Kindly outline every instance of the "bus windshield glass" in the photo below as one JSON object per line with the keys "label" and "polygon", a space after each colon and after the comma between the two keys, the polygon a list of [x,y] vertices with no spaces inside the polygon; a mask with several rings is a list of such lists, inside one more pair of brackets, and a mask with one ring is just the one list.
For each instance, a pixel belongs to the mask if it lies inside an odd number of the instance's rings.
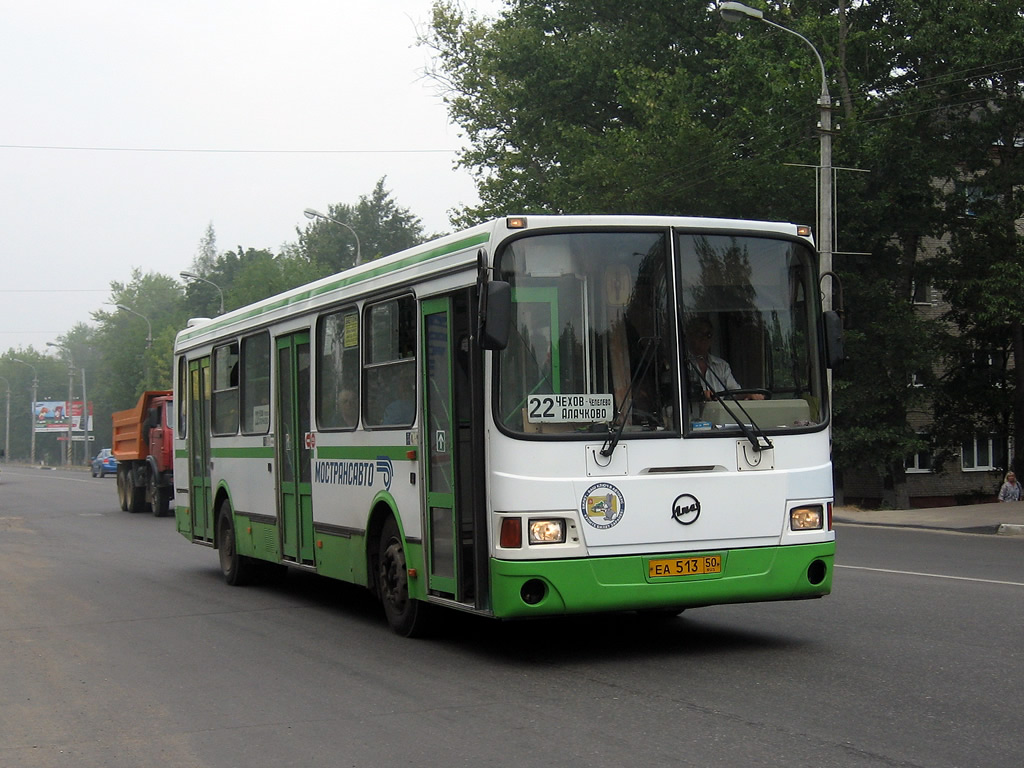
{"label": "bus windshield glass", "polygon": [[804,429],[822,424],[825,413],[824,384],[819,354],[818,291],[814,279],[816,254],[809,246],[797,241],[764,237],[682,232],[678,235],[677,248],[679,267],[679,311],[682,319],[687,428],[693,432],[736,430],[744,423],[769,431]]}
{"label": "bus windshield glass", "polygon": [[509,346],[499,355],[499,420],[509,430],[531,434],[606,433],[611,428],[632,432],[677,431],[677,377],[673,375],[675,339],[669,296],[669,250],[666,230],[647,232],[584,232],[526,237],[510,242],[499,256],[502,279],[511,283],[513,306]]}
{"label": "bus windshield glass", "polygon": [[741,434],[748,423],[768,432],[813,427],[823,422],[822,376],[819,369],[814,254],[810,247],[789,239],[679,231],[671,242],[669,230],[593,231],[525,236],[507,243],[498,256],[500,278],[511,283],[513,305],[509,345],[498,355],[496,417],[506,430],[526,435],[585,436],[614,432],[630,437],[734,432]]}

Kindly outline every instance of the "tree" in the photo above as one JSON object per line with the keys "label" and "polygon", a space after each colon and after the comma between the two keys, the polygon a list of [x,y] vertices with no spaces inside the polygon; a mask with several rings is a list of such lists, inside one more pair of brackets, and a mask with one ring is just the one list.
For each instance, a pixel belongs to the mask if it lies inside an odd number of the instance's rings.
{"label": "tree", "polygon": [[[755,23],[725,28],[711,3],[698,1],[511,0],[496,20],[482,20],[451,2],[436,2],[426,43],[437,51],[436,81],[443,87],[451,117],[465,129],[471,144],[459,161],[476,174],[481,205],[461,212],[463,224],[512,211],[679,213],[813,221],[811,174],[781,164],[817,165],[817,140],[811,118],[821,79],[805,45],[793,36]],[[966,276],[939,259],[931,270],[921,257],[925,244],[947,232],[950,211],[946,193],[965,172],[965,152],[987,161],[994,145],[1001,146],[1001,187],[989,195],[1006,200],[1021,184],[1009,171],[1023,132],[1006,118],[1017,111],[993,95],[999,92],[1021,104],[1018,71],[1021,13],[1013,4],[981,4],[960,0],[931,5],[914,0],[772,2],[766,16],[815,42],[842,97],[842,125],[835,142],[835,165],[870,170],[868,178],[842,176],[839,242],[854,244],[858,255],[837,254],[835,264],[846,286],[851,364],[836,384],[835,457],[842,463],[871,466],[885,477],[892,504],[906,503],[904,457],[928,444],[908,423],[926,416],[936,390],[910,387],[911,379],[928,382],[941,370],[943,328],[913,311],[914,287],[945,268],[946,287]],[[993,297],[985,317],[1012,318],[998,308],[1017,295],[1020,255],[1011,248],[1011,225],[1021,214],[1003,210],[996,238],[985,238],[985,250],[1002,254],[983,275],[1011,275],[998,290],[978,285],[973,290]],[[1008,124],[983,136],[970,112],[981,102]],[[950,319],[974,317],[979,304],[968,292],[947,291],[958,308]],[[949,254],[959,253],[967,273],[978,263],[965,257],[979,240],[954,234]],[[993,50],[1012,77],[991,88]]]}
{"label": "tree", "polygon": [[399,206],[385,187],[386,177],[381,177],[369,195],[360,196],[358,203],[353,206],[339,203],[328,206],[327,215],[351,228],[356,233],[332,221],[317,218],[297,231],[299,253],[322,274],[334,274],[355,265],[357,235],[363,263],[368,261],[403,250],[424,241],[422,222],[406,208]]}
{"label": "tree", "polygon": [[[938,18],[936,34],[946,35],[953,45],[947,70],[934,78],[942,109],[938,116],[952,146],[957,148],[952,171],[943,177],[941,206],[950,235],[930,266],[932,279],[952,304],[947,319],[954,328],[937,397],[936,426],[948,454],[968,435],[989,433],[1000,439],[1012,436],[1017,470],[1024,459],[1024,226],[1024,94],[1024,78],[1020,66],[1020,51],[1024,41],[1024,14],[1015,3],[956,4],[955,14]],[[971,45],[966,41],[985,30],[985,46]]]}
{"label": "tree", "polygon": [[[32,410],[33,378],[37,379],[37,401],[65,399],[67,392],[67,369],[66,364],[51,356],[42,353],[31,347],[8,350],[0,359],[0,374],[9,381],[11,394],[10,427],[11,453],[10,460],[19,457],[28,462],[31,452],[32,432],[34,421]],[[59,459],[58,445],[53,435],[36,435],[37,462],[46,458]]]}
{"label": "tree", "polygon": [[[482,21],[450,2],[435,3],[431,32],[423,41],[438,52],[437,81],[445,88],[450,114],[465,130],[471,144],[459,161],[476,175],[481,205],[462,211],[463,224],[511,212],[638,213],[686,213],[696,215],[745,215],[765,218],[792,217],[806,222],[813,219],[813,178],[808,174],[779,170],[780,162],[813,163],[817,145],[813,131],[813,106],[820,83],[806,50],[780,60],[772,69],[796,70],[791,61],[806,61],[804,82],[794,90],[792,78],[746,64],[770,60],[763,49],[755,51],[748,41],[722,32],[722,23],[703,0],[584,0],[577,2],[514,0],[495,22]],[[772,39],[767,44],[788,51],[799,43]],[[782,137],[782,143],[758,141],[761,136]]]}
{"label": "tree", "polygon": [[141,393],[147,390],[170,389],[173,380],[172,355],[174,336],[186,323],[187,313],[179,284],[173,278],[157,273],[143,273],[135,268],[128,283],[111,282],[111,304],[124,306],[134,311],[129,312],[116,309],[96,311],[91,315],[97,326],[91,337],[94,372],[90,376],[90,397],[93,401],[97,440],[106,435],[109,443],[111,412],[133,406]]}

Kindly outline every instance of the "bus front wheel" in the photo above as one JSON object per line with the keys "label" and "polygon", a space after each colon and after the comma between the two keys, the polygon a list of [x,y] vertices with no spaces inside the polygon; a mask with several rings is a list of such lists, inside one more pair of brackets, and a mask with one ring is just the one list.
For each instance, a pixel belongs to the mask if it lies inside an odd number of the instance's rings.
{"label": "bus front wheel", "polygon": [[394,519],[389,517],[382,529],[379,540],[377,564],[377,588],[389,625],[397,634],[407,637],[419,636],[427,631],[429,606],[420,601],[410,598],[408,586],[408,568],[401,536],[398,526]]}

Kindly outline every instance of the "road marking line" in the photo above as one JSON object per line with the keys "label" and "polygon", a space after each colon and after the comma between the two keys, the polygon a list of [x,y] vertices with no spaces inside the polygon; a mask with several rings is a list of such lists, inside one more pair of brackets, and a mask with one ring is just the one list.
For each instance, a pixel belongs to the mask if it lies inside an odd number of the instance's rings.
{"label": "road marking line", "polygon": [[976,578],[918,572],[911,572],[899,570],[843,565],[836,564],[834,568],[842,568],[856,570],[904,575],[922,576],[934,578],[984,583],[1001,585],[1020,586],[1024,587],[1024,583],[1020,582],[1006,581]]}

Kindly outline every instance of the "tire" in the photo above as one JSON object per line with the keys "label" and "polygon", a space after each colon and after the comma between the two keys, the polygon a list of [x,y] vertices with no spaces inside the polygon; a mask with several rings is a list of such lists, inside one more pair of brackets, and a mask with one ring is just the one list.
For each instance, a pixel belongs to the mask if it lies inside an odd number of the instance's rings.
{"label": "tire", "polygon": [[156,517],[162,517],[167,515],[170,503],[170,489],[165,486],[156,485],[157,481],[156,476],[151,476],[150,486],[149,491],[152,514]]}
{"label": "tire", "polygon": [[241,586],[251,583],[256,571],[256,562],[250,557],[239,555],[237,551],[235,530],[231,508],[229,503],[225,500],[220,507],[217,520],[217,538],[219,559],[223,576],[226,583],[232,586]]}
{"label": "tire", "polygon": [[378,543],[378,554],[376,562],[376,578],[378,595],[381,600],[388,623],[397,634],[407,637],[415,637],[424,635],[429,629],[429,614],[432,607],[420,601],[410,598],[408,587],[408,569],[401,535],[395,519],[389,516],[382,529]]}
{"label": "tire", "polygon": [[91,475],[93,478],[97,477],[97,472],[94,466],[91,470]]}
{"label": "tire", "polygon": [[129,478],[128,473],[119,467],[117,471],[116,479],[118,500],[122,511],[128,511],[130,506],[130,495],[128,489]]}
{"label": "tire", "polygon": [[129,479],[129,485],[127,492],[129,499],[128,511],[133,514],[142,513],[146,507],[146,488],[137,486]]}

